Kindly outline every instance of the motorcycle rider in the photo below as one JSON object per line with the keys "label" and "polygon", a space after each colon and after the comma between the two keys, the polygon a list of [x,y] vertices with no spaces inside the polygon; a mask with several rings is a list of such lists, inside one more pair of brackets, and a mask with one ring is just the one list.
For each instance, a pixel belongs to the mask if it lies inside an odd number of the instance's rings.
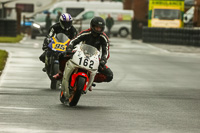
{"label": "motorcycle rider", "polygon": [[[73,25],[72,26],[73,19],[70,14],[66,13],[64,13],[60,16],[59,21],[59,22],[55,24],[49,29],[48,34],[44,40],[43,46],[42,48],[44,51],[40,57],[39,58],[44,64],[45,62],[45,57],[47,53],[48,49],[48,45],[51,41],[51,37],[52,37],[57,34],[60,33],[64,33],[69,39],[73,39],[77,34],[77,31]],[[46,70],[44,67],[43,69],[44,73]]]}
{"label": "motorcycle rider", "polygon": [[[106,65],[108,59],[110,55],[109,52],[109,40],[106,34],[103,32],[105,28],[105,21],[100,17],[95,17],[91,20],[90,24],[90,28],[86,30],[82,31],[72,40],[67,48],[66,53],[68,53],[72,51],[75,45],[79,44],[80,42],[93,46],[99,50],[102,49],[102,54],[98,71],[100,73],[97,73],[94,79],[94,82],[100,83],[101,82],[110,82],[113,78],[113,73],[110,68]],[[58,79],[62,78],[63,74],[63,70],[62,72],[57,74],[53,76],[56,79]],[[61,66],[64,67],[66,66]]]}

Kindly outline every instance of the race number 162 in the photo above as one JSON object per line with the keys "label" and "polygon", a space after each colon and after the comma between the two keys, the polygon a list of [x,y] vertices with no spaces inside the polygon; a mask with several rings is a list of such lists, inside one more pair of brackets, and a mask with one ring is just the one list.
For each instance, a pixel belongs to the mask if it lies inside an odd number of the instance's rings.
{"label": "race number 162", "polygon": [[89,64],[89,68],[93,69],[94,61],[92,60],[91,59],[89,63],[88,61],[90,60],[86,59],[84,59],[84,61],[82,56],[80,59],[79,57],[79,65],[82,65],[83,63],[83,66],[88,66]]}

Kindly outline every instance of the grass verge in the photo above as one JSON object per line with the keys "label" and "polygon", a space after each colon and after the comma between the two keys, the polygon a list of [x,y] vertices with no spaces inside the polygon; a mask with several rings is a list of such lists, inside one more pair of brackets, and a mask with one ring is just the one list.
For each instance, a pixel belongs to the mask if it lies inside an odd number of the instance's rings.
{"label": "grass verge", "polygon": [[8,53],[4,50],[0,50],[0,76],[5,66],[8,55]]}
{"label": "grass verge", "polygon": [[16,43],[20,41],[20,39],[21,41],[24,36],[25,35],[23,35],[18,35],[15,37],[0,37],[0,43]]}

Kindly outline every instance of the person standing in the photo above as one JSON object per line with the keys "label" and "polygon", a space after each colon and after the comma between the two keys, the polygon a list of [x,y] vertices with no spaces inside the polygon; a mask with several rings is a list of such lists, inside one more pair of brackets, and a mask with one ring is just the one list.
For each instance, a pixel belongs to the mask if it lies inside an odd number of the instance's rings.
{"label": "person standing", "polygon": [[56,24],[57,22],[58,24],[61,14],[60,10],[57,14],[56,20]]}
{"label": "person standing", "polygon": [[108,34],[107,32],[108,37],[110,37],[111,31],[112,26],[113,28],[114,23],[114,19],[112,18],[110,14],[108,14],[108,17],[106,19],[106,26],[108,30]]}
{"label": "person standing", "polygon": [[52,20],[50,16],[50,13],[48,12],[46,17],[45,20],[46,24],[45,27],[47,31],[49,30],[52,24]]}

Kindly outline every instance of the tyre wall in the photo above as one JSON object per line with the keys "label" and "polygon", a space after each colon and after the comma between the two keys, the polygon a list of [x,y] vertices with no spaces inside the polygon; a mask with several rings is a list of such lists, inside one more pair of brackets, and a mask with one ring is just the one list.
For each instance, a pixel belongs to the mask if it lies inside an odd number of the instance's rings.
{"label": "tyre wall", "polygon": [[143,42],[161,43],[185,45],[198,46],[200,47],[200,29],[190,28],[153,28],[143,27],[142,32],[142,38]]}
{"label": "tyre wall", "polygon": [[0,36],[7,36],[16,37],[17,35],[17,21],[16,20],[12,20],[0,19]]}

